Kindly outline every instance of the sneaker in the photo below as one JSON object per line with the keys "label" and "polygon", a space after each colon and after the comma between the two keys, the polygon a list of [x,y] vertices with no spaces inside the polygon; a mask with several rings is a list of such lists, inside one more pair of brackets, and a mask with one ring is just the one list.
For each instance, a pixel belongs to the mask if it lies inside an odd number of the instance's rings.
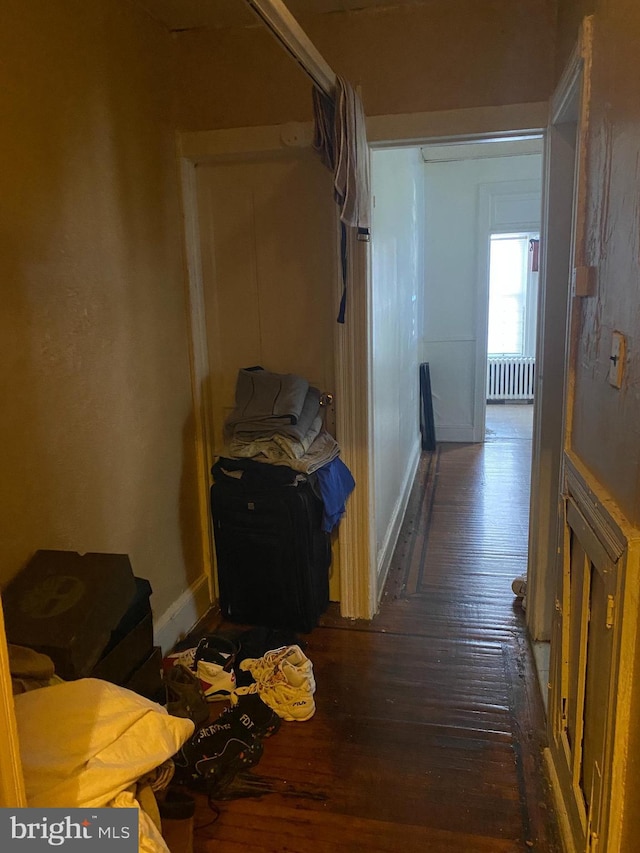
{"label": "sneaker", "polygon": [[171,653],[165,656],[163,660],[163,668],[166,672],[175,666],[180,665],[190,670],[194,669],[194,662],[196,650],[196,646],[195,647]]}
{"label": "sneaker", "polygon": [[181,664],[176,664],[162,674],[166,692],[166,707],[170,715],[192,719],[197,728],[209,718],[209,708],[199,679],[191,670]]}
{"label": "sneaker", "polygon": [[247,769],[258,763],[263,751],[260,731],[266,736],[276,731],[280,720],[275,721],[272,711],[261,703],[263,710],[255,700],[251,703],[244,702],[232,708],[226,709],[214,723],[201,729],[191,738],[173,758],[175,766],[175,779],[178,784],[184,784],[192,788],[205,790],[211,799],[219,796],[241,770]]}
{"label": "sneaker", "polygon": [[196,675],[200,681],[205,698],[208,702],[228,700],[236,685],[235,673],[233,668],[237,651],[237,647],[231,640],[215,635],[207,635],[198,642],[197,646],[168,655],[163,662],[163,666],[166,671],[177,665],[181,665]]}
{"label": "sneaker", "polygon": [[181,751],[184,757],[179,755],[174,757],[176,768],[176,782],[197,790],[205,791],[213,799],[220,795],[233,780],[238,773],[257,765],[262,755],[263,749],[261,740],[248,732],[236,737],[223,730],[208,736],[207,740],[184,747]]}
{"label": "sneaker", "polygon": [[240,669],[251,673],[257,683],[269,677],[280,663],[286,661],[307,678],[312,693],[316,691],[316,686],[312,663],[298,645],[290,645],[266,652],[261,658],[247,658],[240,663]]}
{"label": "sneaker", "polygon": [[263,739],[267,738],[276,733],[280,727],[281,720],[277,713],[263,701],[257,692],[239,696],[234,704],[224,710],[212,725],[206,728],[213,730],[216,726],[218,731],[222,726],[229,731],[241,731],[241,727],[254,736]]}
{"label": "sneaker", "polygon": [[242,697],[251,694],[257,693],[264,703],[274,710],[278,716],[287,721],[305,721],[311,718],[315,712],[315,703],[308,677],[285,659],[276,666],[275,670],[256,683],[247,687],[237,688],[231,699],[232,703],[238,703]]}
{"label": "sneaker", "polygon": [[196,663],[196,675],[200,682],[207,702],[222,701],[229,699],[236,686],[235,674],[233,669],[228,670],[217,664],[207,661],[201,660]]}

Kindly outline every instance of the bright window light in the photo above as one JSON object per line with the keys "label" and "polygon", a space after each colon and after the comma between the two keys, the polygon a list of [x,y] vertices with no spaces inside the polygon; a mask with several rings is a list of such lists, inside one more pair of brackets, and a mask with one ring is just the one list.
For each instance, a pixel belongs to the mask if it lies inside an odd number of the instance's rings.
{"label": "bright window light", "polygon": [[488,353],[492,356],[506,355],[519,356],[532,354],[535,342],[532,338],[532,327],[535,336],[535,306],[532,302],[530,290],[529,251],[530,240],[538,235],[517,233],[491,235],[490,243]]}

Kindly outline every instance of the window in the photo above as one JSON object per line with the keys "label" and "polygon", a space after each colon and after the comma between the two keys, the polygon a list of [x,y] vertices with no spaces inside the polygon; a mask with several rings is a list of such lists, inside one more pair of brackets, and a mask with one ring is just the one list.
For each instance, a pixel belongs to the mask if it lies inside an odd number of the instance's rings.
{"label": "window", "polygon": [[[490,239],[488,351],[490,356],[510,355],[515,356],[533,356],[535,352],[535,323],[537,292],[537,245],[540,235],[527,233],[493,234]],[[535,258],[536,263],[530,262]]]}

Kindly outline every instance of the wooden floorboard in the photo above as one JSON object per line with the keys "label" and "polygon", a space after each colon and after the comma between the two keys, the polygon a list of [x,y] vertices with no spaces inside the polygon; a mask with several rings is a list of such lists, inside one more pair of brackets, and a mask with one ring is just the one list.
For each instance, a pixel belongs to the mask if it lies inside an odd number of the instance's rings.
{"label": "wooden floorboard", "polygon": [[317,680],[316,715],[305,723],[284,723],[277,734],[264,742],[264,755],[249,777],[255,795],[216,803],[217,817],[198,796],[194,853],[246,851],[304,853],[331,851],[422,851],[460,853],[560,852],[555,818],[543,768],[544,725],[543,711],[521,609],[514,601],[510,580],[526,569],[530,441],[496,439],[483,445],[440,445],[434,454],[423,454],[378,615],[370,622],[342,620],[335,604],[305,641]]}

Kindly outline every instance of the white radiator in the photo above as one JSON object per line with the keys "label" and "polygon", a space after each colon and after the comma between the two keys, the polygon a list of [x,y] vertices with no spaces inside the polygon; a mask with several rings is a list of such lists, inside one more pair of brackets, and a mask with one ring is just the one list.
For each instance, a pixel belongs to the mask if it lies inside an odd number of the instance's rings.
{"label": "white radiator", "polygon": [[534,396],[535,357],[517,357],[495,358],[489,357],[487,368],[487,400],[532,400]]}

